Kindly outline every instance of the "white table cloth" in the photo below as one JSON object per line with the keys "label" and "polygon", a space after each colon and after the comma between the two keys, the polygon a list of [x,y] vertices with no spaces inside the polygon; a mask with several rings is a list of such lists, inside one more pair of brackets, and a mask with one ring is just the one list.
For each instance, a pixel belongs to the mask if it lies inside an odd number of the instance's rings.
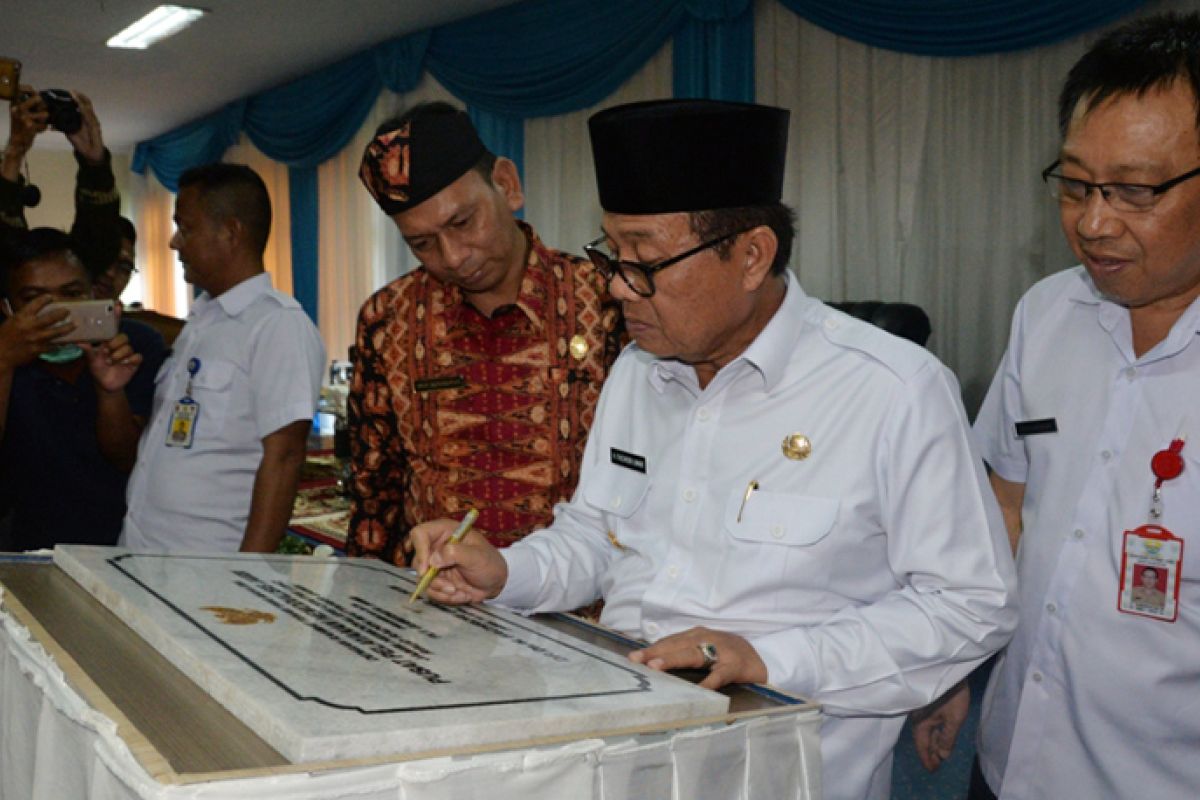
{"label": "white table cloth", "polygon": [[178,800],[182,798],[280,800],[475,800],[534,800],[541,798],[581,800],[683,800],[816,800],[820,799],[819,710],[806,707],[788,713],[744,719],[733,723],[616,740],[588,739],[553,747],[328,770],[177,785],[160,784],[145,771],[116,732],[116,723],[92,707],[66,680],[60,668],[24,626],[6,612],[0,610],[0,800]]}

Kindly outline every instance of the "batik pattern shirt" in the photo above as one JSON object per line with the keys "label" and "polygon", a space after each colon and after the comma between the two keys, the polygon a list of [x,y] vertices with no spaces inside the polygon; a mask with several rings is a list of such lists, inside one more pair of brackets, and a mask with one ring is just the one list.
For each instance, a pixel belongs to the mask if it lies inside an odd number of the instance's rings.
{"label": "batik pattern shirt", "polygon": [[588,261],[548,248],[522,223],[528,242],[526,269],[516,302],[485,316],[466,301],[459,289],[419,269],[390,283],[371,297],[360,311],[348,412],[352,460],[350,490],[352,504],[346,551],[353,555],[373,555],[403,565],[402,543],[412,525],[428,520],[461,516],[471,507],[481,512],[475,527],[501,548],[551,521],[554,503],[571,497],[601,386],[620,346],[619,310],[608,294],[605,281]]}

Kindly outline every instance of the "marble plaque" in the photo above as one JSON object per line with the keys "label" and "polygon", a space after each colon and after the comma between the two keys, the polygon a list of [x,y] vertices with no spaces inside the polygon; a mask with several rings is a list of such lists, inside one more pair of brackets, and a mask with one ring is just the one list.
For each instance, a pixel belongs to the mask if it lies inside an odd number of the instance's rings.
{"label": "marble plaque", "polygon": [[728,698],[666,674],[655,672],[514,614],[490,607],[452,607],[423,602],[408,605],[416,575],[372,560],[252,555],[168,555],[131,553],[118,548],[58,546],[55,563],[272,746],[295,763],[482,746],[559,735],[586,735],[630,726],[653,725],[726,713]]}

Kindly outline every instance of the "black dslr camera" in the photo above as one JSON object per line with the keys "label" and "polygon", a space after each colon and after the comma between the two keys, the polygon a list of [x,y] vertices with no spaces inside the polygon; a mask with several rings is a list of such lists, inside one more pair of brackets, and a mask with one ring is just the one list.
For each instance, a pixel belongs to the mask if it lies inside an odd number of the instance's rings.
{"label": "black dslr camera", "polygon": [[67,91],[60,89],[48,89],[38,92],[48,112],[48,122],[51,127],[67,135],[73,134],[79,131],[82,126],[82,117],[80,109],[74,97]]}

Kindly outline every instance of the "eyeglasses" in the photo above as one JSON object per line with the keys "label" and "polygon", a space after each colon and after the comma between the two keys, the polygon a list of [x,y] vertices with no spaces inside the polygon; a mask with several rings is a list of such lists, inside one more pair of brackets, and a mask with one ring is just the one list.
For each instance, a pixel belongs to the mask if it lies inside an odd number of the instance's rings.
{"label": "eyeglasses", "polygon": [[654,264],[647,264],[616,259],[600,248],[608,237],[603,235],[592,242],[584,246],[584,251],[601,274],[607,281],[611,281],[614,275],[619,274],[630,290],[642,297],[652,297],[655,292],[653,275],[696,254],[739,236],[747,230],[740,230],[705,242],[685,252]]}
{"label": "eyeglasses", "polygon": [[1057,160],[1041,173],[1042,178],[1049,188],[1051,196],[1063,203],[1078,203],[1084,201],[1091,190],[1096,189],[1114,210],[1136,212],[1144,212],[1156,205],[1162,194],[1174,187],[1200,174],[1200,167],[1156,185],[1117,182],[1095,183],[1080,179],[1067,177],[1053,171],[1062,164]]}
{"label": "eyeglasses", "polygon": [[126,273],[127,275],[131,275],[139,271],[131,260],[121,259],[116,262],[113,266],[117,269]]}

